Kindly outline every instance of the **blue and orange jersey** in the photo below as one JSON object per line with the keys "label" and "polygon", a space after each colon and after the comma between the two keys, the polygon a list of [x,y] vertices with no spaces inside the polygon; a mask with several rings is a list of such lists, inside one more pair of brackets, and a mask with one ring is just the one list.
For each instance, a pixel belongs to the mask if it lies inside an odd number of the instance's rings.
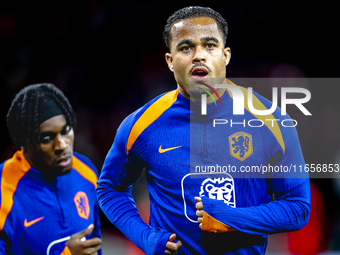
{"label": "blue and orange jersey", "polygon": [[[308,174],[295,171],[287,172],[287,167],[304,165],[304,160],[295,127],[283,127],[281,121],[290,117],[282,116],[279,108],[265,119],[261,116],[254,116],[246,106],[244,115],[232,115],[233,97],[229,90],[221,96],[221,104],[207,104],[207,116],[202,116],[200,104],[194,104],[175,90],[157,97],[127,117],[119,127],[113,144],[105,160],[98,183],[98,201],[107,217],[130,239],[147,254],[164,254],[166,243],[173,232],[183,244],[178,254],[264,254],[269,234],[301,229],[308,222],[310,207],[310,188]],[[131,193],[132,186],[139,177],[143,169],[146,169],[148,190],[150,198],[150,214],[149,225],[144,222],[139,215]],[[254,92],[253,101],[257,109],[270,109],[271,102]],[[195,197],[202,197],[204,212],[202,230],[197,220]],[[264,175],[255,171],[267,166],[267,171]],[[225,123],[228,119],[227,125],[213,125],[217,119]],[[275,171],[281,167],[283,171]],[[243,92],[247,91],[240,87]]]}
{"label": "blue and orange jersey", "polygon": [[40,172],[31,167],[21,151],[17,151],[12,158],[6,161],[0,165],[0,172],[1,176],[0,185],[1,192],[0,221],[0,254],[70,254],[68,248],[64,245],[70,236],[86,228],[92,223],[95,225],[95,230],[85,238],[100,237],[100,224],[95,190],[97,186],[97,170],[90,160],[75,152],[72,159],[72,169],[69,173],[58,176],[52,180],[46,180]]}

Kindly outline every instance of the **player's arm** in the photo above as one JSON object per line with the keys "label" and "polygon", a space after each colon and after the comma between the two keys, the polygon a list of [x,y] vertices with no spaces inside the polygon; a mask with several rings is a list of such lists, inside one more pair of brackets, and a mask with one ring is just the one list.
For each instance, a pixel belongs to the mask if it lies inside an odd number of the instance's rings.
{"label": "player's arm", "polygon": [[309,183],[302,183],[288,191],[282,193],[283,196],[279,197],[276,201],[271,202],[257,206],[242,208],[233,208],[227,205],[222,201],[213,200],[206,197],[202,197],[202,202],[198,200],[196,205],[198,221],[202,230],[213,232],[226,232],[236,230],[251,234],[268,234],[292,231],[299,230],[307,224],[310,212],[310,203],[306,197],[309,191]]}
{"label": "player's arm", "polygon": [[[284,232],[299,230],[307,224],[309,218],[311,198],[310,195],[310,186],[308,174],[304,173],[277,173],[269,178],[270,187],[274,195],[275,200],[268,203],[250,207],[242,208],[233,208],[227,205],[222,201],[210,199],[206,197],[202,197],[202,201],[196,202],[198,220],[203,224],[201,226],[202,230],[214,232],[226,232],[234,229],[251,234],[265,234]],[[278,157],[273,159],[278,166],[283,165],[304,165],[304,161],[295,128],[288,130],[284,130],[284,137],[290,137],[285,142],[285,152]]]}
{"label": "player's arm", "polygon": [[132,185],[139,177],[143,168],[142,162],[138,159],[139,156],[132,151],[127,156],[126,149],[127,140],[132,124],[128,117],[122,124],[118,130],[115,140],[105,160],[98,183],[97,190],[99,204],[108,218],[118,229],[147,254],[164,254],[167,245],[173,242],[169,239],[172,234],[165,230],[158,228],[154,228],[146,224],[142,219],[138,211],[132,195],[131,196]]}
{"label": "player's arm", "polygon": [[[7,243],[8,239],[6,234],[4,230],[2,229],[1,228],[0,235],[0,255],[5,255],[6,253],[7,245],[10,245],[8,244]],[[4,163],[0,164],[0,175],[2,176],[3,169]],[[0,191],[0,203],[2,199],[2,195]],[[3,180],[1,179],[0,179],[1,182]],[[6,239],[7,241],[5,241]]]}

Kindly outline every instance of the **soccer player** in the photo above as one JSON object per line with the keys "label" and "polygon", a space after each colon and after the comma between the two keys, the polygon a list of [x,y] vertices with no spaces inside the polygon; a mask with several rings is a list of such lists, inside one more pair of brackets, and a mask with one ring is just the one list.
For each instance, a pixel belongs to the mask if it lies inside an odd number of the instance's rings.
{"label": "soccer player", "polygon": [[[233,95],[229,90],[215,89],[217,95],[213,95],[214,89],[209,83],[212,79],[217,84],[230,84],[247,95],[247,90],[231,83],[226,77],[226,66],[229,62],[231,54],[230,48],[226,47],[227,23],[221,15],[210,8],[200,7],[187,7],[177,11],[168,19],[164,32],[164,38],[169,50],[165,57],[169,68],[174,74],[177,85],[176,90],[160,95],[127,117],[119,127],[113,144],[104,163],[97,189],[99,203],[106,215],[121,231],[147,254],[264,254],[268,239],[268,234],[298,230],[307,223],[310,211],[310,187],[307,173],[268,172],[265,178],[259,178],[259,173],[239,171],[246,166],[286,167],[288,165],[303,165],[304,161],[295,127],[287,128],[280,126],[277,120],[282,118],[278,109],[266,118],[273,120],[256,128],[244,124],[253,119],[261,123],[261,116],[252,115],[247,107],[243,115],[232,115]],[[150,199],[150,215],[149,226],[141,219],[131,194],[132,185],[139,177],[144,167],[147,173],[147,181]],[[268,109],[272,103],[254,92],[252,98],[257,109]],[[222,125],[214,126],[213,119],[232,119],[234,125],[226,127]],[[200,99],[203,94],[207,96],[207,114],[202,116]],[[238,170],[226,172],[228,165]],[[219,97],[221,104],[215,105],[213,101]],[[209,167],[214,170],[207,175]]]}
{"label": "soccer player", "polygon": [[64,255],[101,254],[100,225],[96,195],[97,170],[89,159],[73,151],[75,116],[72,108],[68,100],[60,90],[51,84],[35,84],[24,88],[14,98],[7,115],[7,124],[10,136],[17,151],[11,158],[0,165],[1,206],[0,211],[0,254],[53,254]]}

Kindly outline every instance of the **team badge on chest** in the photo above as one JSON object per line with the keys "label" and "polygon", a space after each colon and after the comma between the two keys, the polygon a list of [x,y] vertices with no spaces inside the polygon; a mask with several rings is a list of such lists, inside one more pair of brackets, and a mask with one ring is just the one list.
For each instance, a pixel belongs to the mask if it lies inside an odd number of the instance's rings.
{"label": "team badge on chest", "polygon": [[80,217],[86,219],[86,221],[89,217],[90,211],[89,201],[87,196],[85,192],[79,191],[77,193],[74,198],[74,202],[76,206],[76,208]]}
{"label": "team badge on chest", "polygon": [[235,192],[235,187],[233,178],[232,178],[229,174],[230,178],[227,177],[223,178],[224,177],[216,178],[208,178],[206,179],[202,182],[199,195],[208,197],[211,199],[220,200],[232,207],[236,207]]}
{"label": "team badge on chest", "polygon": [[239,161],[243,161],[253,154],[253,148],[252,135],[249,134],[244,132],[238,132],[229,136],[229,142],[230,154],[235,158],[241,160]]}

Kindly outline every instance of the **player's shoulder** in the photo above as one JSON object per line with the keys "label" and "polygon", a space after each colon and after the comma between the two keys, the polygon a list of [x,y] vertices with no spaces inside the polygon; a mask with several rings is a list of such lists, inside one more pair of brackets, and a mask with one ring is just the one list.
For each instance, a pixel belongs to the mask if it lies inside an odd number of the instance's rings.
{"label": "player's shoulder", "polygon": [[73,152],[73,156],[89,168],[98,176],[98,171],[94,164],[92,162],[89,158],[77,152]]}
{"label": "player's shoulder", "polygon": [[279,121],[284,121],[289,120],[291,119],[288,113],[283,114],[281,108],[278,104],[276,99],[274,102],[266,98],[257,92],[256,91],[252,91],[253,96],[255,96],[256,100],[255,101],[253,97],[252,103],[255,109],[264,110],[271,110],[269,111],[271,112],[266,115],[262,115],[268,118],[270,118],[275,119]]}
{"label": "player's shoulder", "polygon": [[[3,177],[2,173],[4,170],[4,168],[6,168],[6,172],[9,173],[11,173],[11,175],[16,176],[16,177],[25,175],[31,167],[25,157],[23,153],[23,150],[19,150],[15,152],[12,157],[6,160],[0,164],[0,172],[2,177]],[[12,174],[15,173],[17,174]]]}
{"label": "player's shoulder", "polygon": [[[263,110],[267,110],[272,109],[270,114],[260,116],[255,114],[256,118],[261,119],[264,124],[260,130],[264,131],[267,137],[273,137],[273,139],[265,139],[266,142],[274,141],[279,144],[284,152],[292,139],[295,143],[298,142],[298,136],[297,131],[295,127],[297,123],[286,113],[282,114],[281,108],[278,106],[276,102],[273,102],[254,91],[253,92],[253,96],[255,96],[258,101],[256,105],[253,99],[253,105],[255,109],[259,108]],[[261,107],[261,105],[265,107]]]}
{"label": "player's shoulder", "polygon": [[123,121],[120,126],[120,129],[131,129],[134,124],[143,116],[144,119],[154,118],[158,114],[164,111],[170,107],[176,100],[177,98],[178,90],[173,90],[161,94],[154,98],[138,109],[126,117]]}

